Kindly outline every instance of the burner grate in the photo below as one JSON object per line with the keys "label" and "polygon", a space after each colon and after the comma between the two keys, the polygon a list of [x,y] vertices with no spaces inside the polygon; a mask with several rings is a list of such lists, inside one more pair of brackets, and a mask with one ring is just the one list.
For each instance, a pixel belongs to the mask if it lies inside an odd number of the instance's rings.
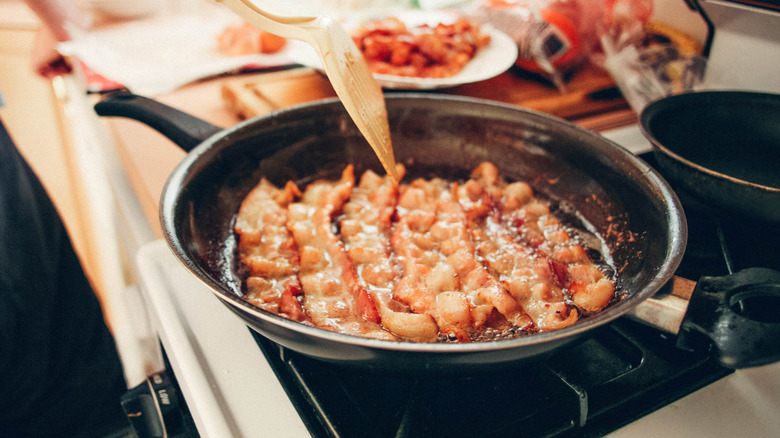
{"label": "burner grate", "polygon": [[676,348],[673,340],[652,329],[628,320],[618,320],[586,340],[537,363],[523,365],[513,369],[462,377],[415,377],[372,373],[321,362],[281,348],[259,335],[255,336],[313,435],[321,437],[515,436],[520,432],[527,437],[600,436],[731,373],[710,360],[707,352],[688,352]]}

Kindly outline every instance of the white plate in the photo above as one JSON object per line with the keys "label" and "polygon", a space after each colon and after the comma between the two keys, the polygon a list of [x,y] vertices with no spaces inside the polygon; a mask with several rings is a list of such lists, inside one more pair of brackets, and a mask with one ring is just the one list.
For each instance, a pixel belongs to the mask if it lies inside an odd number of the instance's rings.
{"label": "white plate", "polygon": [[[508,70],[515,62],[518,55],[517,45],[508,35],[488,25],[481,25],[481,31],[491,36],[488,45],[480,49],[475,56],[460,72],[453,76],[444,78],[427,78],[400,76],[384,74],[373,74],[382,88],[393,89],[421,90],[453,87],[459,85],[487,80]],[[300,64],[317,69],[322,70],[322,65],[314,50],[307,46],[295,52],[292,56],[294,61]],[[415,20],[409,19],[405,16],[398,16],[409,26],[416,26]],[[433,20],[428,16],[427,22],[447,22],[447,20]]]}

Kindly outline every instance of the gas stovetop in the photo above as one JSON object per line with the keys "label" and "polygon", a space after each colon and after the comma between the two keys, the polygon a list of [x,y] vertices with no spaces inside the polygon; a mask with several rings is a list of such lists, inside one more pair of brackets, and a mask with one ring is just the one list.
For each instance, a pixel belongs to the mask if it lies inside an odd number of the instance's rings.
{"label": "gas stovetop", "polygon": [[[523,436],[602,436],[611,432],[617,437],[642,436],[665,429],[670,436],[704,435],[710,437],[744,435],[769,436],[780,428],[776,413],[780,408],[780,364],[735,371],[721,367],[704,351],[685,351],[676,347],[674,338],[627,319],[619,319],[574,346],[541,361],[487,374],[431,377],[374,374],[318,361],[281,348],[250,330],[176,261],[161,240],[141,250],[138,259],[152,318],[201,436],[251,436],[259,431],[280,437],[319,436],[371,437],[458,436],[511,436],[521,432]],[[689,226],[689,244],[677,275],[695,280],[702,275],[723,275],[749,267],[764,266],[780,269],[780,254],[756,248],[780,248],[780,229],[712,215],[680,191]],[[652,156],[645,153],[641,156],[652,163]]]}
{"label": "gas stovetop", "polygon": [[255,337],[312,434],[318,437],[411,437],[457,436],[483,437],[514,436],[521,432],[525,437],[601,436],[676,400],[732,372],[714,363],[705,352],[685,352],[675,347],[674,341],[654,330],[627,320],[618,320],[585,341],[538,363],[495,372],[464,376],[420,377],[376,374],[329,365],[282,349],[259,335]]}

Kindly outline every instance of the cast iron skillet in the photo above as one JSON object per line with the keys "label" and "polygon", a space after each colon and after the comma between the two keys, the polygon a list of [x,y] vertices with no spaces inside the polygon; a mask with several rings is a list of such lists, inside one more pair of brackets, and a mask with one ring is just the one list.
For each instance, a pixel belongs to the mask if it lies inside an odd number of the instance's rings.
{"label": "cast iron skillet", "polygon": [[304,105],[243,122],[225,131],[149,99],[122,93],[108,96],[95,107],[99,115],[135,118],[159,130],[190,152],[174,170],[164,189],[160,205],[160,218],[167,243],[186,268],[206,284],[223,303],[259,333],[288,348],[319,359],[352,366],[395,372],[453,372],[486,369],[537,358],[567,345],[632,310],[667,283],[681,260],[687,236],[686,222],[677,198],[666,182],[642,160],[596,134],[555,117],[510,106],[475,99],[421,94],[388,95],[387,105],[396,159],[408,166],[407,178],[434,175],[463,179],[476,164],[487,159],[497,164],[505,177],[529,181],[540,194],[560,203],[563,214],[579,213],[593,234],[585,237],[596,246],[601,237],[617,274],[622,301],[565,329],[511,340],[466,344],[433,344],[397,343],[360,338],[308,327],[261,310],[240,299],[241,289],[234,261],[235,240],[232,227],[241,200],[262,176],[279,185],[290,179],[302,185],[318,177],[337,178],[346,163],[354,163],[357,174],[369,168],[382,172],[377,159],[336,98]]}
{"label": "cast iron skillet", "polygon": [[651,141],[662,173],[671,183],[684,189],[705,203],[714,207],[719,211],[748,217],[769,223],[780,224],[780,95],[745,91],[703,91],[665,97],[649,104],[640,115],[642,133]]}

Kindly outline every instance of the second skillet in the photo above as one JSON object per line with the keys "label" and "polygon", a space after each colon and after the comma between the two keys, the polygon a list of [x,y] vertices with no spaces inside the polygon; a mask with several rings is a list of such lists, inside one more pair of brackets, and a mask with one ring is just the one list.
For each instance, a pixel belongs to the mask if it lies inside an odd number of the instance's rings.
{"label": "second skillet", "polygon": [[770,223],[780,224],[780,94],[739,91],[702,91],[669,96],[651,103],[642,112],[640,117],[642,133],[652,142],[662,172],[673,183],[678,185],[717,210],[728,214],[744,216]]}

